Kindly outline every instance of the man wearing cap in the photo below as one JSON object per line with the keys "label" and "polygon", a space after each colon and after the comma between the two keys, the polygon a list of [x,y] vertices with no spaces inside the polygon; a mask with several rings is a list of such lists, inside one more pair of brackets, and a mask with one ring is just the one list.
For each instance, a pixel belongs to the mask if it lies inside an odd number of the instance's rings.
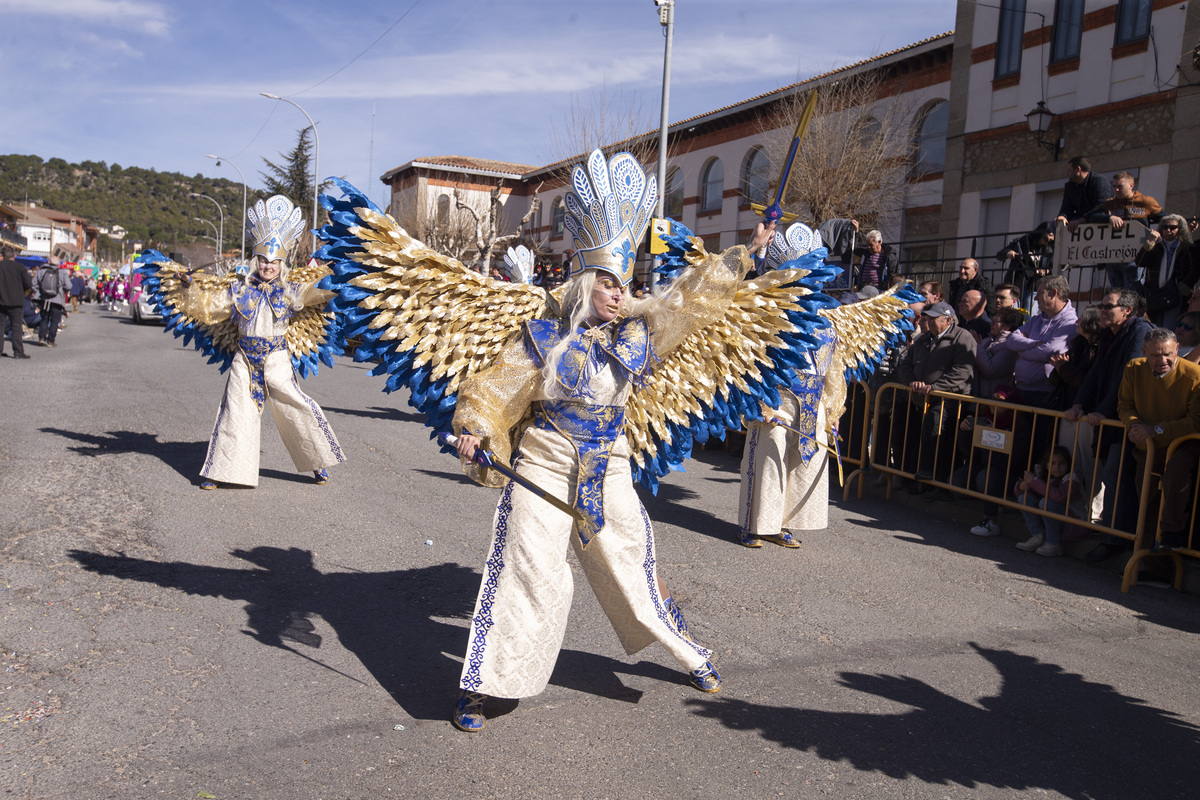
{"label": "man wearing cap", "polygon": [[[938,302],[924,307],[920,321],[922,332],[899,363],[898,381],[911,387],[910,402],[907,406],[898,404],[893,410],[891,442],[895,451],[903,454],[902,470],[928,477],[946,479],[951,472],[954,434],[959,404],[957,400],[928,397],[934,391],[971,395],[973,386],[976,343],[970,333],[957,325],[954,311],[948,303]],[[923,489],[916,483],[909,485],[910,492],[919,493]]]}

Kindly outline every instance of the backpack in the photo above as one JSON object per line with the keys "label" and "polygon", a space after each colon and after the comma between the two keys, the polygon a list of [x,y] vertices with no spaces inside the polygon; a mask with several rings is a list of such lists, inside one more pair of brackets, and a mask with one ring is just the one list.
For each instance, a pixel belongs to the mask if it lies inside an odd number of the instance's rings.
{"label": "backpack", "polygon": [[48,267],[43,272],[39,279],[38,285],[41,298],[46,300],[55,298],[59,294],[60,286],[58,268]]}

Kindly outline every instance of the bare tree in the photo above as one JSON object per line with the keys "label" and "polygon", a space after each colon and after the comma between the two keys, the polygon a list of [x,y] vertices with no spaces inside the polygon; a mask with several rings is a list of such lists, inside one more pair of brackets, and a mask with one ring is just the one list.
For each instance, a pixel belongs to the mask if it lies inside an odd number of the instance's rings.
{"label": "bare tree", "polygon": [[474,225],[470,219],[455,209],[450,197],[445,195],[446,202],[442,208],[437,205],[440,198],[431,201],[427,193],[416,191],[395,194],[390,211],[399,224],[412,236],[434,250],[461,261],[467,260],[474,245]]}
{"label": "bare tree", "polygon": [[[802,221],[815,225],[834,217],[859,219],[863,230],[884,226],[899,214],[907,194],[911,167],[913,106],[898,93],[883,97],[883,74],[868,72],[820,86],[814,113],[794,161],[783,208],[798,213]],[[764,119],[761,128],[764,144],[776,175],[786,159],[792,136],[809,94],[795,93],[782,100],[778,111]],[[771,193],[778,188],[773,180]]]}
{"label": "bare tree", "polygon": [[559,125],[552,124],[548,143],[550,163],[563,162],[562,175],[568,175],[571,166],[581,161],[594,149],[601,149],[607,158],[621,151],[630,152],[645,168],[656,161],[658,152],[657,121],[635,93],[611,92],[603,85],[587,94],[574,94],[568,111]]}
{"label": "bare tree", "polygon": [[489,198],[484,208],[477,208],[470,203],[464,201],[458,188],[454,191],[455,207],[464,217],[469,217],[473,234],[472,241],[473,248],[472,260],[461,259],[470,269],[476,269],[485,275],[490,273],[492,259],[510,247],[524,242],[536,253],[545,248],[535,241],[525,242],[524,231],[540,206],[540,200],[536,191],[541,188],[541,183],[534,191],[530,207],[520,221],[515,232],[503,233],[503,181],[489,192]]}

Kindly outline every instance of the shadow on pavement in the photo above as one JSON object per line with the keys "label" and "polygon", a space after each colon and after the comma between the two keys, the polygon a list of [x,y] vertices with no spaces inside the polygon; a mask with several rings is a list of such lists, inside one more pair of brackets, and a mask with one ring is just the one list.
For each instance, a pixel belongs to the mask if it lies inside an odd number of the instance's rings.
{"label": "shadow on pavement", "polygon": [[129,431],[110,431],[104,434],[90,434],[43,426],[40,432],[53,434],[82,443],[82,446],[70,447],[71,451],[87,456],[100,456],[125,453],[139,453],[155,457],[191,481],[195,481],[203,464],[208,445],[208,441],[159,441],[157,434]]}
{"label": "shadow on pavement", "polygon": [[401,422],[414,422],[423,424],[426,416],[418,412],[409,412],[394,408],[384,407],[374,407],[367,409],[338,408],[322,406],[324,412],[352,416]]}
{"label": "shadow on pavement", "polygon": [[1001,694],[965,703],[917,679],[901,676],[842,673],[842,686],[909,706],[911,710],[896,714],[829,712],[756,704],[734,699],[694,699],[687,702],[699,716],[715,719],[732,729],[756,732],[781,746],[813,753],[827,761],[845,761],[858,770],[877,772],[895,779],[914,778],[930,784],[956,784],[970,788],[989,786],[1014,790],[1039,789],[1081,799],[1179,798],[1193,796],[1200,777],[1200,729],[1181,720],[1175,713],[1155,708],[1106,686],[1024,655],[972,645],[1001,674]]}
{"label": "shadow on pavement", "polygon": [[[465,654],[468,637],[467,622],[473,610],[480,578],[476,571],[453,563],[390,572],[320,571],[315,568],[311,550],[262,546],[247,550],[234,550],[230,554],[255,566],[244,569],[217,567],[181,562],[161,562],[75,550],[69,555],[88,571],[125,580],[146,582],[200,596],[218,597],[244,602],[248,628],[243,633],[268,646],[286,650],[337,674],[345,674],[296,646],[319,651],[323,643],[311,619],[317,615],[333,628],[341,645],[355,656],[385,691],[414,719],[447,720],[458,692],[461,664],[446,654]],[[683,674],[646,661],[632,665],[602,656],[563,649],[551,680],[553,684],[604,698],[636,703],[642,694],[623,685],[618,674],[636,675],[683,684]],[[516,701],[497,700],[494,713],[506,713],[516,707]],[[462,625],[440,620],[463,620]]]}
{"label": "shadow on pavement", "polygon": [[734,543],[738,542],[738,527],[736,522],[712,514],[692,504],[698,495],[695,491],[670,483],[660,483],[657,497],[645,492],[639,492],[642,502],[654,523],[668,524],[711,537],[724,542]]}

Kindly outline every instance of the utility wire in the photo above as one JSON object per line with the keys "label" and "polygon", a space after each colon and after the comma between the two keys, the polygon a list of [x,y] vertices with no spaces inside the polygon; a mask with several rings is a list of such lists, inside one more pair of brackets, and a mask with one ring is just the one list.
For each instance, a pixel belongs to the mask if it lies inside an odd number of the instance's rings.
{"label": "utility wire", "polygon": [[354,63],[369,51],[383,39],[420,4],[423,0],[414,0],[411,6],[370,44],[344,65],[320,81],[300,91],[288,96],[292,97],[301,95],[320,86],[334,77]]}

